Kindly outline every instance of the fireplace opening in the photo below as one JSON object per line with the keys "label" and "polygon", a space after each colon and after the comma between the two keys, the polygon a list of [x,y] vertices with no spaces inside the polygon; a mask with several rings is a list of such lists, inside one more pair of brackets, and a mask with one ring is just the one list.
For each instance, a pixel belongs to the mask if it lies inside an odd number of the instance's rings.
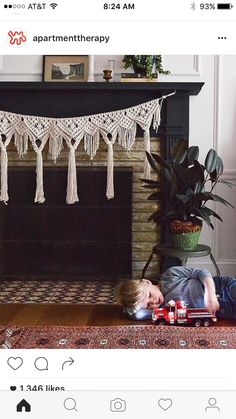
{"label": "fireplace opening", "polygon": [[0,203],[0,277],[55,279],[80,279],[85,277],[104,278],[131,277],[132,270],[132,168],[116,168],[114,175],[115,198],[107,201],[106,194],[106,179],[107,173],[105,167],[87,168],[77,168],[78,186],[80,201],[72,205],[65,204],[65,196],[67,177],[67,167],[44,167],[44,186],[46,202],[42,204],[34,204],[35,182],[35,167],[9,167],[9,191],[10,199],[7,205]]}

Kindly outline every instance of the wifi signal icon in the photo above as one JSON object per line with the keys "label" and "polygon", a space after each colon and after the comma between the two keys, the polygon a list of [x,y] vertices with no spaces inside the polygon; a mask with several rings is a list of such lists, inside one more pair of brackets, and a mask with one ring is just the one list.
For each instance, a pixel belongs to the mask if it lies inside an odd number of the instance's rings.
{"label": "wifi signal icon", "polygon": [[50,6],[50,8],[51,6],[53,10],[54,9],[59,5],[55,3],[51,3]]}

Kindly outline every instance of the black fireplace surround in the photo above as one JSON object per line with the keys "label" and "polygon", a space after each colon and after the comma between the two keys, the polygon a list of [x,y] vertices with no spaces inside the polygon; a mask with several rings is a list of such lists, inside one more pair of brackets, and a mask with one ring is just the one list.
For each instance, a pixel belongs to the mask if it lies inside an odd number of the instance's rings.
{"label": "black fireplace surround", "polygon": [[[106,180],[106,168],[81,167],[77,169],[79,184],[80,202],[73,205],[65,205],[65,197],[67,168],[55,166],[44,168],[44,187],[47,200],[44,204],[34,204],[35,178],[35,167],[15,167],[10,164],[9,171],[9,186],[10,200],[8,204],[0,203],[0,278],[9,277],[78,279],[86,276],[115,278],[120,277],[131,277],[132,273],[132,168],[115,168],[115,199],[108,201],[105,196]],[[0,110],[25,114],[58,117],[80,116],[116,110],[133,106],[175,91],[176,95],[166,100],[163,104],[161,124],[157,133],[151,132],[152,136],[157,135],[161,140],[161,153],[168,159],[172,145],[179,138],[189,138],[189,95],[198,95],[204,83],[77,83],[1,82],[0,87]],[[163,228],[162,241],[168,241],[167,233]]]}

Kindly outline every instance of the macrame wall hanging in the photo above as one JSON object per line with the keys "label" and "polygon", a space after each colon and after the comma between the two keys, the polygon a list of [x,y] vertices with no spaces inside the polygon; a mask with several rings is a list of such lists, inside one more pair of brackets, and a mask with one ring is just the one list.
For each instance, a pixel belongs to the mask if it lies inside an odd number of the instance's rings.
{"label": "macrame wall hanging", "polygon": [[[83,147],[92,160],[99,147],[101,137],[106,143],[108,148],[107,167],[107,184],[106,195],[108,199],[114,198],[114,191],[113,174],[114,168],[113,147],[116,142],[126,150],[130,151],[135,141],[137,124],[144,130],[144,151],[150,152],[150,125],[157,131],[160,124],[162,102],[167,97],[176,94],[174,92],[160,98],[132,107],[116,111],[79,117],[67,118],[53,118],[18,114],[0,111],[0,134],[1,162],[1,187],[0,200],[6,203],[9,199],[8,192],[8,162],[7,147],[13,138],[19,157],[24,157],[28,150],[29,140],[37,156],[36,175],[36,185],[35,202],[42,204],[45,200],[43,182],[43,161],[42,152],[47,142],[49,142],[49,154],[55,163],[62,150],[65,141],[69,150],[66,202],[71,205],[79,200],[77,185],[76,158],[75,153],[81,141],[85,142]],[[144,178],[150,178],[150,167],[145,155],[144,170]]]}

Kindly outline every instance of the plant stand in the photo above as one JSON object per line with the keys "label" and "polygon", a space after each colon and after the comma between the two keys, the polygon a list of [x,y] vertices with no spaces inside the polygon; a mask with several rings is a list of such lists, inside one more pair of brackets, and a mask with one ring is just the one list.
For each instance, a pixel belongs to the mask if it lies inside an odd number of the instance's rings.
{"label": "plant stand", "polygon": [[166,245],[157,245],[153,247],[152,252],[148,260],[143,269],[142,274],[142,278],[145,278],[145,274],[148,267],[152,260],[153,255],[157,255],[167,257],[178,257],[181,261],[181,265],[185,267],[188,259],[189,258],[202,257],[209,256],[215,268],[217,275],[220,275],[220,271],[216,262],[212,254],[211,248],[209,246],[198,244],[194,249],[190,250],[185,250],[176,248]]}

